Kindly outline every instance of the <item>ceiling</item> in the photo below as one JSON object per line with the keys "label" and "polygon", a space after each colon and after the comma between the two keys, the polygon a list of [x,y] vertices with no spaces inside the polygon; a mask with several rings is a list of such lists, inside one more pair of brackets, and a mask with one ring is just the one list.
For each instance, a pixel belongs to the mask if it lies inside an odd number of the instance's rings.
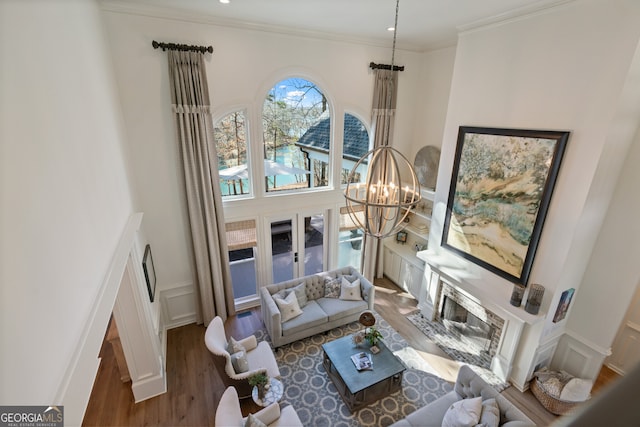
{"label": "ceiling", "polygon": [[[385,46],[392,45],[393,34],[386,29],[394,24],[396,0],[230,0],[230,4],[223,4],[216,0],[99,0],[104,9],[123,11],[248,28],[289,33]],[[432,50],[455,44],[458,31],[488,22],[493,22],[533,12],[572,0],[400,0],[397,36],[397,48],[419,51]]]}

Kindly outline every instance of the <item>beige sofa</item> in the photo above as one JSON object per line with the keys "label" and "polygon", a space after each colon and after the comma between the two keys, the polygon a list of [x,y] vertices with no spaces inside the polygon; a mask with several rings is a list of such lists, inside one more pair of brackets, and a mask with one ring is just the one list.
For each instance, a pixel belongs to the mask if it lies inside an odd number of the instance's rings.
{"label": "beige sofa", "polygon": [[[354,268],[349,266],[343,268],[315,274],[263,287],[260,292],[262,317],[274,348],[356,321],[364,310],[374,310],[375,287]],[[282,322],[281,312],[273,297],[274,294],[296,287],[305,283],[307,303],[301,308],[302,314],[289,320]],[[337,298],[329,298],[325,296],[325,281],[335,279],[340,279],[343,275],[352,283],[358,278],[360,285],[361,299],[357,301]]]}
{"label": "beige sofa", "polygon": [[503,396],[490,386],[469,367],[465,365],[460,368],[455,385],[452,391],[410,414],[405,418],[395,423],[390,427],[440,427],[447,411],[456,402],[481,396],[483,401],[494,398],[498,405],[500,418],[499,426],[506,427],[535,427],[535,423]]}

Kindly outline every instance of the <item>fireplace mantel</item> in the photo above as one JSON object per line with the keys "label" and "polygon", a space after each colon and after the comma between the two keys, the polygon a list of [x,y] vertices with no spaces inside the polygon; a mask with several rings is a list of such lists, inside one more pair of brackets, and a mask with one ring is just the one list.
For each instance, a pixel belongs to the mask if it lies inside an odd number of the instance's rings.
{"label": "fireplace mantel", "polygon": [[[435,305],[444,283],[457,289],[485,308],[504,320],[504,325],[496,353],[491,362],[491,370],[503,380],[509,380],[519,348],[525,344],[520,341],[525,328],[539,324],[545,320],[545,313],[540,312],[537,316],[528,313],[521,307],[514,307],[509,302],[513,284],[496,277],[495,283],[489,283],[489,279],[474,272],[467,262],[452,254],[440,253],[430,250],[417,252],[417,257],[425,261],[426,265],[423,287],[419,296],[419,307],[424,317],[430,320],[435,320],[437,307]],[[515,384],[522,391],[525,384]]]}
{"label": "fireplace mantel", "polygon": [[504,282],[504,286],[492,287],[488,289],[485,279],[476,275],[469,270],[466,262],[455,255],[428,250],[417,252],[417,257],[423,260],[434,271],[449,282],[472,296],[488,309],[505,318],[509,318],[532,325],[544,320],[546,314],[541,311],[536,316],[525,311],[523,307],[514,307],[509,303],[513,284],[496,277],[497,281]]}

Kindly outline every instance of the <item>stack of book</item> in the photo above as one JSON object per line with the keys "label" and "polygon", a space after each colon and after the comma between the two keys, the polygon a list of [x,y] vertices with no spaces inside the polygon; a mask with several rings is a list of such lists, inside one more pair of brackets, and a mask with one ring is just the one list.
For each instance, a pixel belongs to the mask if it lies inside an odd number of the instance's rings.
{"label": "stack of book", "polygon": [[371,370],[373,365],[372,358],[370,354],[364,352],[360,352],[351,356],[351,358],[357,370],[361,371],[362,370]]}

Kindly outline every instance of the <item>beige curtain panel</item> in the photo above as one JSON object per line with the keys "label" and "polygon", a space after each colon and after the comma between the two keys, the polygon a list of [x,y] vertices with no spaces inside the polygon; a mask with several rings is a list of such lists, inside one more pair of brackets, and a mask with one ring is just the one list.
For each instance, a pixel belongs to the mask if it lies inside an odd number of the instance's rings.
{"label": "beige curtain panel", "polygon": [[217,166],[217,156],[213,142],[213,126],[210,110],[209,94],[205,66],[202,53],[196,52],[169,50],[168,57],[171,100],[175,122],[177,140],[181,149],[184,168],[185,184],[196,269],[196,277],[199,293],[202,321],[207,325],[216,316],[226,319],[228,315],[235,313],[221,196]]}
{"label": "beige curtain panel", "polygon": [[373,148],[392,144],[397,97],[397,89],[398,71],[394,71],[383,69],[374,69],[374,87],[372,107],[372,122]]}
{"label": "beige curtain panel", "polygon": [[[377,148],[383,146],[392,145],[397,97],[397,91],[398,71],[394,71],[385,69],[374,69],[374,83],[371,118],[372,118],[372,128],[371,132],[373,139],[373,148]],[[373,281],[376,276],[378,254],[381,249],[378,239],[365,235],[364,238],[362,259],[361,260],[361,269],[362,273],[368,280]]]}

